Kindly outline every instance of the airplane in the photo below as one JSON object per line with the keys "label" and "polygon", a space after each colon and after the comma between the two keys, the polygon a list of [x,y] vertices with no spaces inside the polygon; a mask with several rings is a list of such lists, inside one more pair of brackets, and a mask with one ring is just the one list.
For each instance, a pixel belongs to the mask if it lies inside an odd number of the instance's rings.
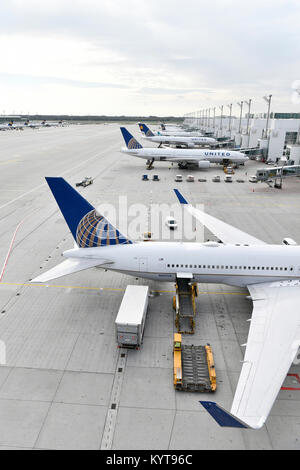
{"label": "airplane", "polygon": [[50,127],[57,127],[63,124],[63,121],[61,120],[58,122],[47,122],[46,119],[42,120],[40,123],[34,122],[30,122],[29,119],[27,119],[24,124],[26,124],[24,125],[31,128]]}
{"label": "airplane", "polygon": [[7,123],[0,125],[0,130],[14,130],[18,129],[19,130],[23,130],[23,125],[19,123],[15,124],[12,120]]}
{"label": "airplane", "polygon": [[44,119],[41,123],[42,127],[57,127],[63,125],[63,121],[61,120],[60,120],[57,122],[49,122],[45,120],[47,119]]}
{"label": "airplane", "polygon": [[230,413],[215,403],[206,401],[200,402],[216,420],[222,426],[259,429],[263,426],[284,380],[300,346],[300,314],[297,307],[300,299],[300,269],[297,263],[299,256],[299,246],[289,244],[277,245],[269,244],[193,207],[178,190],[173,189],[182,207],[194,217],[220,240],[216,242],[135,242],[120,232],[70,185],[63,178],[47,176],[46,180],[73,236],[75,243],[75,248],[63,252],[65,261],[35,278],[31,282],[45,282],[93,267],[98,267],[136,277],[165,282],[174,282],[177,278],[189,275],[194,282],[223,284],[248,288],[253,304],[253,311],[243,364]]}
{"label": "airplane", "polygon": [[210,167],[211,163],[219,163],[226,165],[231,162],[242,164],[249,159],[241,152],[222,149],[217,150],[201,149],[185,149],[163,148],[158,148],[154,147],[150,148],[143,148],[141,144],[130,134],[126,128],[120,127],[121,131],[127,147],[122,147],[120,151],[130,155],[147,160],[148,169],[152,168],[154,161],[168,161],[178,163],[179,168],[185,169],[190,165],[196,165],[202,169],[206,169]]}
{"label": "airplane", "polygon": [[37,123],[30,122],[29,119],[27,119],[24,124],[26,127],[34,129],[37,128],[41,127],[41,124]]}
{"label": "airplane", "polygon": [[198,137],[191,136],[191,135],[184,137],[177,135],[168,135],[170,136],[160,134],[156,135],[149,129],[147,125],[143,123],[139,123],[139,127],[141,131],[144,136],[143,139],[153,142],[159,143],[159,148],[163,144],[170,144],[183,145],[189,148],[194,148],[195,146],[214,145],[217,143],[217,140],[213,138],[200,136]]}
{"label": "airplane", "polygon": [[204,135],[199,132],[199,129],[194,128],[185,128],[177,126],[167,126],[167,127],[163,124],[161,124],[161,130],[157,132],[157,135],[167,135],[188,136],[197,136],[199,137]]}

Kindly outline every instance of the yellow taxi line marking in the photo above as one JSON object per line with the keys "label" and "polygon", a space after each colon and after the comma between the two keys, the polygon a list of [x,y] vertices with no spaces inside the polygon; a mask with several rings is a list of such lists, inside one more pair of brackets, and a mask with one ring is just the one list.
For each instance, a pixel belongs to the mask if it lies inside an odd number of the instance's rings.
{"label": "yellow taxi line marking", "polygon": [[[9,286],[10,285],[32,287],[42,287],[47,288],[51,287],[56,288],[70,289],[93,290],[118,291],[125,291],[125,288],[121,288],[99,287],[75,286],[69,285],[59,285],[43,283],[44,284],[25,283],[1,282],[0,281],[0,286],[5,285]],[[223,295],[241,295],[245,296],[248,293],[232,292],[224,292],[218,291],[214,292],[206,291],[201,291],[197,293],[200,295],[206,294]],[[156,290],[151,292],[160,293],[169,293],[174,294],[176,290]]]}
{"label": "yellow taxi line marking", "polygon": [[12,159],[11,160],[7,160],[7,161],[0,162],[0,165],[4,165],[8,164],[12,162],[17,162],[20,160]]}

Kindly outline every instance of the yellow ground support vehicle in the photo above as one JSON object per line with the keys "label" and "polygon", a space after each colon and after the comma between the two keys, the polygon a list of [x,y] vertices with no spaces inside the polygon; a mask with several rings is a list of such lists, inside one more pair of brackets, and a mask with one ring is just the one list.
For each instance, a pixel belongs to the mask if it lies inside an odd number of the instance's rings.
{"label": "yellow ground support vehicle", "polygon": [[178,333],[174,333],[173,354],[173,359],[174,363],[173,374],[173,382],[176,390],[186,391],[207,392],[214,392],[216,389],[216,375],[211,345],[200,346],[188,345],[182,345],[182,335]]}

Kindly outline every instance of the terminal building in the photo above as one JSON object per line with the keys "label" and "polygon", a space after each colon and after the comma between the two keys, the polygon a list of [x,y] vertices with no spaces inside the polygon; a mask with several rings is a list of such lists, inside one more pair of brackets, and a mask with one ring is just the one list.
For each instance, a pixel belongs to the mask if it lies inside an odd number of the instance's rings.
{"label": "terminal building", "polygon": [[[219,140],[228,139],[232,140],[232,146],[247,150],[254,155],[259,155],[262,161],[271,160],[275,162],[285,162],[289,164],[300,164],[300,113],[271,113],[267,128],[267,114],[257,114],[247,115],[242,118],[225,116],[207,117],[198,116],[196,112],[185,117],[184,123],[190,126],[198,127],[203,133],[216,136]],[[256,148],[259,152],[255,151]]]}

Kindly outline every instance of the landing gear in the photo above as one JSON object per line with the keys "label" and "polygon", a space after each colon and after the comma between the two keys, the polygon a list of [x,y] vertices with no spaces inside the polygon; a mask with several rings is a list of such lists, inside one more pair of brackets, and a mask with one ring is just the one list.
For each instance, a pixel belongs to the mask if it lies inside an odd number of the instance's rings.
{"label": "landing gear", "polygon": [[179,168],[182,169],[187,169],[188,164],[186,163],[188,162],[179,162],[178,165]]}
{"label": "landing gear", "polygon": [[150,170],[154,168],[153,166],[154,158],[150,160],[147,160],[146,165],[147,165],[147,169]]}

